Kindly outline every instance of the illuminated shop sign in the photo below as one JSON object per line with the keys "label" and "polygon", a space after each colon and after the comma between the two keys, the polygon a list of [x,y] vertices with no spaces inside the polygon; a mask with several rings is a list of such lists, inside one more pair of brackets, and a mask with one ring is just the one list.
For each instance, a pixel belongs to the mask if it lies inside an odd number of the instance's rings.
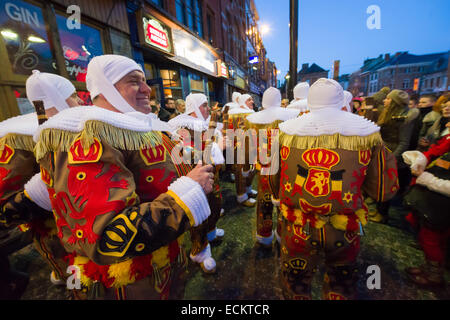
{"label": "illuminated shop sign", "polygon": [[253,56],[249,57],[249,63],[251,64],[255,64],[259,62],[259,57],[257,56]]}
{"label": "illuminated shop sign", "polygon": [[161,22],[155,18],[151,16],[144,16],[142,19],[143,24],[144,40],[146,44],[168,53],[173,53],[173,49],[171,37],[171,29]]}
{"label": "illuminated shop sign", "polygon": [[220,77],[229,78],[228,72],[228,68],[224,61],[220,61],[222,60],[217,60],[217,75]]}
{"label": "illuminated shop sign", "polygon": [[211,75],[216,76],[216,57],[210,49],[198,39],[194,36],[183,30],[173,29],[172,31],[175,56],[170,59],[195,69]]}

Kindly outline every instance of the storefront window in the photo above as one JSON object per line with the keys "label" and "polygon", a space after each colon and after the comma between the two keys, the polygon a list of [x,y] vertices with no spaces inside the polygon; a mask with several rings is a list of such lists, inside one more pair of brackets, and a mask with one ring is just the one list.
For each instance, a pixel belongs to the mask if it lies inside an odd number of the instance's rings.
{"label": "storefront window", "polygon": [[22,115],[30,113],[35,112],[35,108],[34,107],[28,99],[26,95],[26,91],[25,87],[12,87],[12,89],[16,98],[17,104]]}
{"label": "storefront window", "polygon": [[181,99],[183,98],[181,85],[180,75],[178,71],[173,70],[161,69],[160,71],[161,77],[163,81],[164,93],[165,97],[171,97],[175,99]]}
{"label": "storefront window", "polygon": [[46,31],[46,27],[41,8],[23,1],[17,0],[13,1],[9,0],[0,0],[0,33],[6,47],[13,73],[24,75],[30,75],[33,69],[37,69],[43,72],[56,72],[56,69],[52,67],[53,58],[48,36]]}
{"label": "storefront window", "polygon": [[103,54],[101,35],[99,30],[81,23],[81,29],[68,29],[66,22],[66,17],[57,14],[56,19],[67,70],[69,75],[69,79],[84,82],[85,80],[87,69],[87,65],[92,58]]}
{"label": "storefront window", "polygon": [[203,79],[200,75],[192,73],[189,75],[190,81],[191,92],[192,91],[196,91],[204,93],[204,86]]}
{"label": "storefront window", "polygon": [[128,58],[133,58],[132,53],[131,44],[128,36],[113,29],[109,29],[109,31],[112,47],[112,53],[120,55],[130,57]]}
{"label": "storefront window", "polygon": [[157,72],[156,68],[154,64],[146,63],[144,63],[145,72],[145,76],[147,80],[149,79],[153,79],[157,78]]}

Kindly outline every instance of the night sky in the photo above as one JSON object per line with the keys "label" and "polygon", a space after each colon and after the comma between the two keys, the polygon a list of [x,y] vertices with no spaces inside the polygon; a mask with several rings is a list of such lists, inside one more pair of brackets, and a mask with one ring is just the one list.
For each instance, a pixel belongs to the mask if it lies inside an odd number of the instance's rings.
{"label": "night sky", "polygon": [[[334,60],[340,60],[340,74],[351,73],[357,70],[366,58],[374,58],[381,54],[408,51],[412,54],[423,54],[441,52],[450,50],[450,0],[303,0],[299,0],[299,31],[298,70],[302,63],[316,63],[323,68],[330,71],[330,78]],[[266,48],[269,59],[275,62],[277,67],[281,72],[277,79],[282,79],[289,69],[289,0],[254,0],[260,17],[259,24],[269,26],[270,30],[263,37],[263,42]],[[372,14],[365,13],[370,5],[377,5],[380,9],[381,29],[370,30],[367,26],[367,21]]]}

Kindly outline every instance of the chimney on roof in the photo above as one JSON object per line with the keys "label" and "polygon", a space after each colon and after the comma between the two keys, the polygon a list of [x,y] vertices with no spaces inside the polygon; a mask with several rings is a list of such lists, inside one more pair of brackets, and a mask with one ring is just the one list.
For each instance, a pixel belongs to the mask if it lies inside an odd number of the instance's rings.
{"label": "chimney on roof", "polygon": [[384,57],[385,62],[386,61],[389,61],[390,59],[390,54],[388,53],[386,53]]}
{"label": "chimney on roof", "polygon": [[401,52],[396,52],[395,55],[395,57],[397,57],[403,53]]}

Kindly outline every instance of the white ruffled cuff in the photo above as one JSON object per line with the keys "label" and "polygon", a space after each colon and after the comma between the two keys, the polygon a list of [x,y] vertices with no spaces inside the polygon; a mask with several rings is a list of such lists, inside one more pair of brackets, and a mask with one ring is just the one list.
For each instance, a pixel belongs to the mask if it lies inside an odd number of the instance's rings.
{"label": "white ruffled cuff", "polygon": [[186,212],[191,222],[191,225],[196,226],[200,225],[203,221],[207,219],[211,213],[207,198],[200,184],[186,176],[182,176],[171,184],[168,188],[170,195],[174,197],[176,201]]}
{"label": "white ruffled cuff", "polygon": [[422,185],[426,187],[430,190],[447,196],[450,196],[450,180],[442,179],[440,179],[436,177],[432,174],[428,172],[423,172],[416,180],[416,184]]}
{"label": "white ruffled cuff", "polygon": [[402,154],[403,159],[405,163],[411,166],[411,170],[417,170],[419,166],[423,168],[424,170],[427,165],[428,161],[428,160],[422,152],[414,150],[415,151],[407,151]]}
{"label": "white ruffled cuff", "polygon": [[271,198],[272,204],[277,207],[281,206],[280,205],[280,199],[275,199],[272,194]]}
{"label": "white ruffled cuff", "polygon": [[36,173],[25,185],[24,188],[26,193],[29,198],[39,206],[44,209],[48,211],[52,211],[52,208],[47,188],[45,184],[41,178],[40,173]]}

